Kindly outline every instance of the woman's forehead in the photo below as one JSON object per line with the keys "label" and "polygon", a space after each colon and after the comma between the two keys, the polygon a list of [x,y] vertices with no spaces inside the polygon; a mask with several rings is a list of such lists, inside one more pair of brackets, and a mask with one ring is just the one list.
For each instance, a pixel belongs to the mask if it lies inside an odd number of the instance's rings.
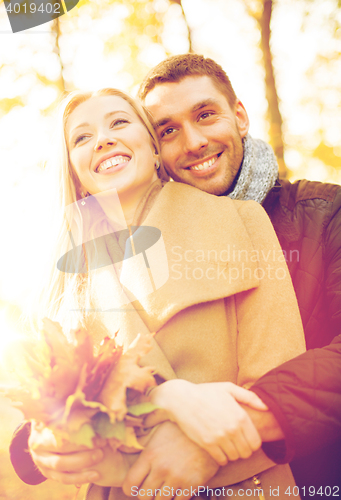
{"label": "woman's forehead", "polygon": [[67,132],[70,132],[73,128],[78,126],[83,123],[87,123],[91,125],[92,122],[111,116],[113,113],[121,111],[130,115],[137,117],[135,110],[132,107],[126,100],[119,96],[113,95],[100,95],[91,97],[76,107],[70,114],[68,118],[66,128]]}

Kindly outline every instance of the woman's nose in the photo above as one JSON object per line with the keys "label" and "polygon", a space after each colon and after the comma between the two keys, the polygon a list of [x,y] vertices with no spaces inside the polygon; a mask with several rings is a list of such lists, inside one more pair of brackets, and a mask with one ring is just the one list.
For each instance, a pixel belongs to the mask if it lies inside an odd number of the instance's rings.
{"label": "woman's nose", "polygon": [[117,141],[113,138],[112,137],[110,138],[104,134],[99,136],[98,136],[94,149],[94,151],[99,151],[104,148],[112,146],[117,144]]}

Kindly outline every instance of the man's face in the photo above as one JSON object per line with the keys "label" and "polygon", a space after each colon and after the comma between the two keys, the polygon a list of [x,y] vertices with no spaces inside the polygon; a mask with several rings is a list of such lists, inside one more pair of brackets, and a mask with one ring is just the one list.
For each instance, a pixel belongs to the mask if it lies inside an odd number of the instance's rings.
{"label": "man's face", "polygon": [[225,96],[215,86],[210,77],[206,76],[190,76],[177,83],[163,83],[156,86],[147,95],[144,103],[153,116],[156,130],[160,141],[162,158],[166,169],[173,179],[180,182],[186,183],[212,194],[221,195],[229,191],[232,185],[243,159],[242,138],[247,134],[249,122],[246,112],[241,102],[237,101],[235,109],[231,109]]}

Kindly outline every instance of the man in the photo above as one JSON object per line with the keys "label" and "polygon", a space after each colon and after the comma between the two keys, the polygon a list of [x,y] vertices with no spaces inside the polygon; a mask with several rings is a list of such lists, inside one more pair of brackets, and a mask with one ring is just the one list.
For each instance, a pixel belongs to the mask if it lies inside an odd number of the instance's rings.
{"label": "man", "polygon": [[[339,186],[306,181],[299,181],[293,184],[286,180],[278,180],[277,164],[271,148],[263,142],[252,139],[248,134],[249,122],[245,108],[237,98],[228,78],[220,66],[213,61],[193,54],[170,57],[150,71],[140,88],[139,96],[151,114],[160,140],[162,158],[166,169],[174,180],[192,185],[211,194],[245,200],[252,199],[262,203],[272,222],[282,247],[291,275],[299,304],[308,349],[327,346],[341,330],[341,190]],[[278,461],[290,459],[296,451],[298,455],[316,450],[312,456],[291,463],[298,486],[314,486],[319,496],[318,487],[341,485],[341,441],[323,449],[323,443],[334,440],[341,435],[341,383],[340,338],[330,347],[307,353],[266,375],[253,388],[274,412],[286,433],[287,451],[281,455],[278,449],[274,453],[274,446],[264,448]]]}

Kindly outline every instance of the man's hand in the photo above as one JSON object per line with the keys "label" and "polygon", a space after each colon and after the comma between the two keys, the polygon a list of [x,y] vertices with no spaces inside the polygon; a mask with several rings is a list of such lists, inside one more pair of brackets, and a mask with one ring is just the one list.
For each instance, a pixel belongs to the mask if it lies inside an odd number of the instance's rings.
{"label": "man's hand", "polygon": [[[223,466],[230,460],[236,460],[240,458],[249,458],[261,445],[261,439],[251,419],[238,402],[245,403],[261,411],[266,411],[267,407],[254,393],[228,382],[194,384],[184,380],[177,379],[166,382],[154,389],[151,394],[152,402],[161,408],[166,409],[172,421],[176,422],[184,433],[197,444],[207,451],[218,464]],[[152,425],[153,415],[146,419],[146,425]]]}
{"label": "man's hand", "polygon": [[45,477],[54,480],[67,484],[83,484],[98,481],[101,475],[93,467],[102,461],[104,456],[103,448],[106,444],[106,440],[97,440],[94,448],[90,449],[84,446],[80,446],[69,443],[65,443],[59,447],[53,435],[47,433],[38,425],[32,424],[31,434],[29,440],[29,447],[30,453],[35,464]]}
{"label": "man's hand", "polygon": [[275,441],[285,439],[285,436],[273,413],[270,411],[259,411],[254,409],[247,406],[242,405],[248,414],[260,435],[263,442]]}
{"label": "man's hand", "polygon": [[[219,467],[209,454],[188,438],[174,423],[168,421],[161,424],[155,432],[135,463],[129,471],[123,484],[123,491],[130,496],[138,490],[144,490],[138,498],[145,500],[148,488],[154,493],[156,489],[161,489],[165,487],[174,488],[174,497],[178,500],[188,499],[193,495],[193,491],[199,486],[206,485],[209,479],[215,475]],[[157,500],[162,499],[162,494],[156,493]],[[182,490],[182,494],[176,495],[176,489]],[[170,495],[165,494],[169,500]]]}

